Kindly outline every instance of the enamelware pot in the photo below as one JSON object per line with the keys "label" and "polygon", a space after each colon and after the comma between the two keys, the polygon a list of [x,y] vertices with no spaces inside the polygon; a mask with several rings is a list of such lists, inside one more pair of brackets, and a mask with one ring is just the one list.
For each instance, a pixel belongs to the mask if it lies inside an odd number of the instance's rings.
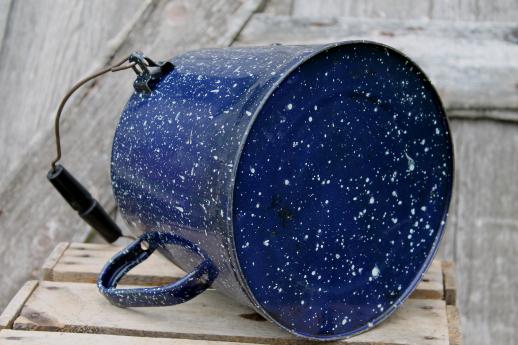
{"label": "enamelware pot", "polygon": [[[312,339],[329,340],[347,337],[369,329],[391,315],[413,291],[432,260],[442,236],[452,191],[453,169],[452,143],[445,112],[437,93],[421,69],[407,57],[392,48],[372,42],[356,41],[324,45],[205,49],[186,53],[169,60],[174,67],[154,82],[151,92],[134,92],[123,111],[113,142],[111,169],[113,190],[122,216],[136,233],[145,233],[106,265],[97,282],[101,292],[115,304],[124,307],[170,305],[186,301],[212,286],[240,303],[250,306],[273,323],[296,335]],[[145,259],[157,248],[171,261],[190,274],[178,282],[157,288],[116,289],[117,282],[130,269]]]}

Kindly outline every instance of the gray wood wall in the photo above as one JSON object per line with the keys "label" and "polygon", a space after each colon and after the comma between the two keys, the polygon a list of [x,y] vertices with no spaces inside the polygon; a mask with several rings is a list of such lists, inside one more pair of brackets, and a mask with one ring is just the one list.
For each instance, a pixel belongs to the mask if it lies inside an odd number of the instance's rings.
{"label": "gray wood wall", "polygon": [[[136,49],[142,49],[158,59],[164,59],[186,50],[209,46],[328,42],[354,38],[364,38],[384,42],[401,50],[416,60],[430,76],[443,98],[452,127],[456,158],[456,185],[447,231],[440,255],[456,262],[462,323],[466,344],[518,344],[518,153],[518,0],[319,0],[170,0],[90,0],[0,0],[0,154],[4,170],[0,177],[0,309],[31,274],[58,241],[84,240],[88,231],[48,185],[44,178],[54,149],[51,129],[53,113],[61,96],[74,81]],[[63,116],[65,162],[109,209],[115,209],[108,178],[108,159],[113,130],[120,110],[131,90],[131,74],[108,75],[78,93]]]}

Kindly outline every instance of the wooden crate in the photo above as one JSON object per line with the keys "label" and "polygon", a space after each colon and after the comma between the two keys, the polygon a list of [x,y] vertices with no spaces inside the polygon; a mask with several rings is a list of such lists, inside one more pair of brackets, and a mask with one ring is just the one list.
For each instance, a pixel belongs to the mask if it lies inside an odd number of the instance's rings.
{"label": "wooden crate", "polygon": [[[153,344],[213,345],[227,343],[298,344],[308,342],[290,335],[264,319],[250,309],[236,303],[214,290],[209,290],[189,302],[176,306],[156,308],[118,308],[111,305],[98,292],[94,281],[103,264],[121,247],[95,244],[60,243],[44,264],[41,281],[29,281],[20,290],[0,316],[0,344],[75,344]],[[452,263],[435,261],[410,299],[389,319],[370,331],[341,342],[349,344],[434,345],[461,344],[458,313],[455,303],[456,290]],[[125,276],[123,283],[131,285],[156,285],[174,281],[183,276],[183,272],[156,254]]]}

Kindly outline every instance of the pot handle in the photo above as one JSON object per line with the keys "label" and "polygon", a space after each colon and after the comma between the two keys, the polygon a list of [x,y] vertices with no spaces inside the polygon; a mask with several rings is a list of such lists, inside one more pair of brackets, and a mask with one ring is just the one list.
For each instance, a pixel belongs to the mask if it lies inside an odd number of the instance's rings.
{"label": "pot handle", "polygon": [[154,87],[160,79],[160,78],[173,70],[175,66],[170,62],[156,62],[146,56],[140,52],[134,52],[116,64],[101,70],[83,79],[75,84],[68,92],[61,101],[57,111],[55,119],[56,157],[51,163],[51,168],[46,177],[76,212],[77,211],[82,219],[86,222],[110,243],[116,241],[119,237],[123,236],[121,231],[117,225],[104,209],[92,196],[83,185],[72,176],[62,165],[58,164],[62,156],[60,126],[60,120],[62,112],[66,103],[73,93],[88,82],[105,74],[111,72],[116,72],[132,68],[138,76],[134,83],[135,91],[143,96],[152,92]]}
{"label": "pot handle", "polygon": [[[98,277],[97,284],[100,292],[113,304],[120,307],[136,307],[165,306],[178,304],[188,301],[203,292],[210,287],[218,274],[218,270],[210,258],[195,244],[183,238],[168,232],[153,231],[145,233],[114,256],[104,267]],[[144,288],[132,288],[116,289],[117,285],[121,278],[130,270],[145,260],[159,247],[164,248],[168,245],[178,245],[199,255],[203,261],[195,267],[192,271],[178,281],[163,286]]]}

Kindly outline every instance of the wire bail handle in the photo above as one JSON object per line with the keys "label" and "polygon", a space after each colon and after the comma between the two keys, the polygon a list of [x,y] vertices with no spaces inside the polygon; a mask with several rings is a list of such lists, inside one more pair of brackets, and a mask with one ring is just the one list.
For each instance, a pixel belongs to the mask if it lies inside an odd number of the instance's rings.
{"label": "wire bail handle", "polygon": [[101,70],[77,82],[67,93],[61,101],[56,114],[55,123],[56,157],[51,163],[51,168],[47,174],[47,178],[74,210],[76,210],[80,217],[105,238],[109,243],[113,242],[123,235],[122,232],[113,220],[99,203],[91,195],[85,187],[75,179],[75,177],[60,164],[57,164],[62,156],[60,129],[60,120],[63,109],[66,103],[73,93],[86,83],[96,78],[109,72],[116,72],[132,68],[137,75],[137,77],[133,84],[134,88],[137,93],[146,94],[151,93],[155,85],[163,75],[170,72],[174,67],[171,62],[161,62],[157,63],[140,52],[136,51],[116,64]]}
{"label": "wire bail handle", "polygon": [[[92,80],[109,72],[117,72],[131,68],[136,73],[137,77],[133,85],[136,92],[141,93],[148,93],[152,92],[152,88],[158,79],[163,75],[171,71],[175,66],[170,62],[156,62],[145,56],[141,51],[136,51],[114,65],[101,70],[77,82],[67,93],[63,98],[58,108],[55,119],[56,156],[56,157],[51,163],[52,170],[56,170],[56,163],[60,160],[62,155],[60,129],[60,120],[63,109],[69,98],[83,85]],[[150,71],[149,67],[156,67],[155,71]],[[130,62],[129,64],[123,65],[126,62]]]}

